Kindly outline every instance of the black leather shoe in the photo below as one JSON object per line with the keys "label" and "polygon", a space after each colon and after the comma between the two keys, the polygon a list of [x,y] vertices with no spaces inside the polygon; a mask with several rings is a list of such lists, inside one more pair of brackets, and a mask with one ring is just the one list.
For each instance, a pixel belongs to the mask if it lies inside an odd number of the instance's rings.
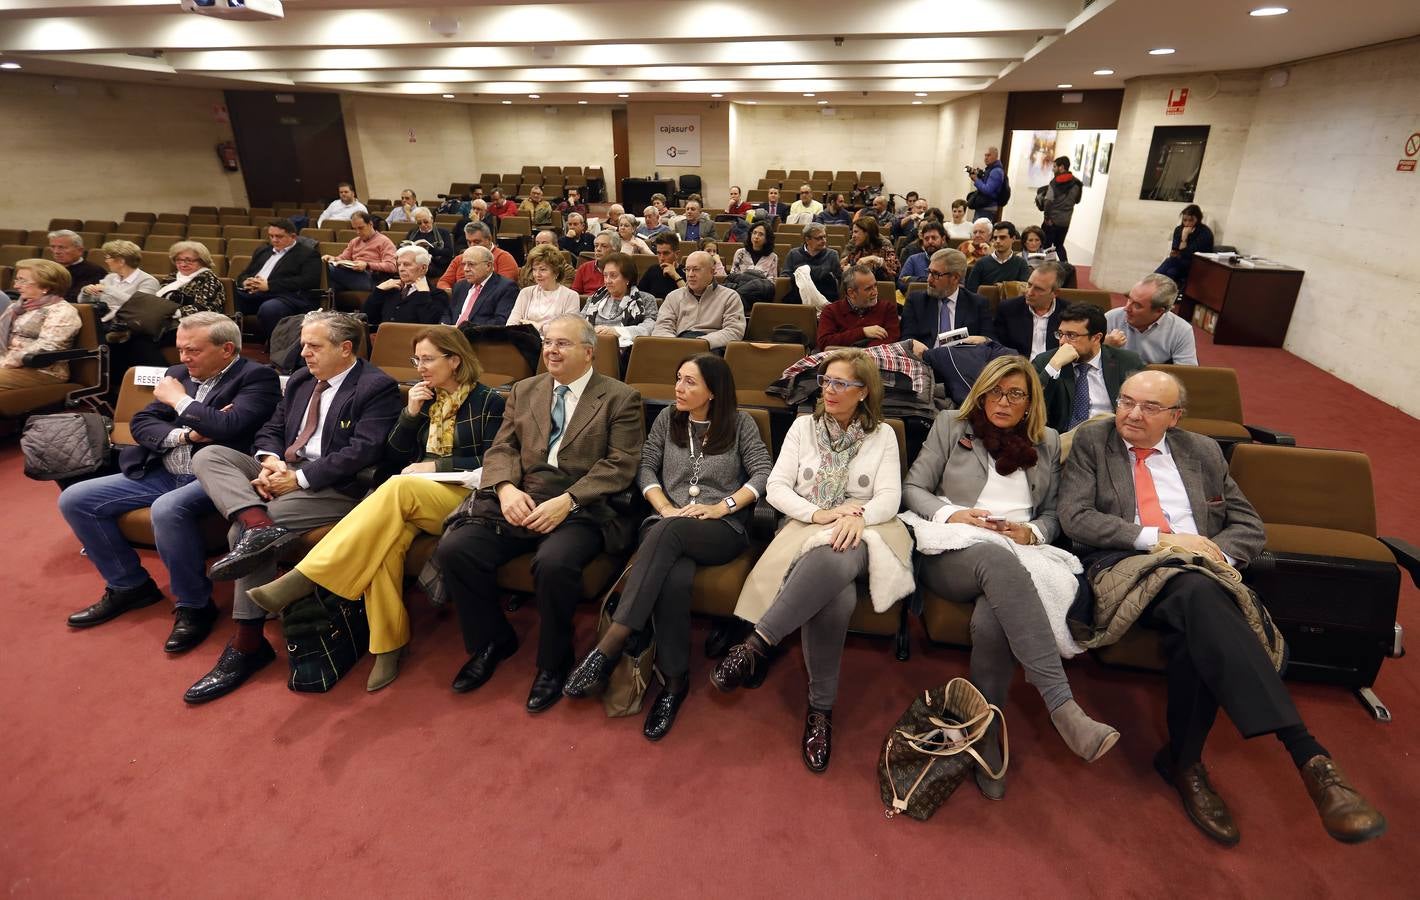
{"label": "black leather shoe", "polygon": [[539,669],[531,688],[526,705],[528,712],[533,713],[541,713],[552,707],[563,695],[564,676],[560,672],[543,669]]}
{"label": "black leather shoe", "polygon": [[452,691],[459,693],[466,693],[480,687],[489,680],[496,669],[499,662],[513,655],[519,646],[515,635],[503,641],[492,641],[480,651],[469,658],[459,671],[452,683]]}
{"label": "black leather shoe", "polygon": [[832,710],[819,710],[810,706],[807,711],[802,744],[802,758],[807,768],[812,772],[821,773],[825,771],[830,761],[832,716]]}
{"label": "black leather shoe", "polygon": [[150,578],[145,584],[137,588],[124,590],[106,588],[102,598],[93,604],[68,616],[67,622],[71,627],[80,628],[92,627],[111,620],[128,611],[144,607],[163,600],[163,594]]}
{"label": "black leather shoe", "polygon": [[184,694],[185,702],[196,705],[215,700],[235,690],[253,675],[275,659],[276,655],[270,644],[263,640],[258,651],[247,653],[236,650],[229,641],[214,668],[190,687]]}
{"label": "black leather shoe", "polygon": [[690,692],[688,685],[684,685],[677,691],[664,687],[648,709],[643,729],[643,735],[652,742],[659,741],[668,733],[674,722],[680,707]]}
{"label": "black leather shoe", "polygon": [[299,533],[292,532],[275,524],[248,529],[242,533],[233,549],[213,563],[209,571],[209,578],[215,581],[232,581],[253,572],[272,559],[279,549],[299,537]]}
{"label": "black leather shoe", "polygon": [[590,696],[598,696],[605,691],[614,664],[612,660],[594,648],[570,673],[563,687],[563,694],[570,698],[578,699]]}
{"label": "black leather shoe", "polygon": [[175,622],[164,646],[164,652],[175,653],[186,651],[200,644],[210,633],[218,614],[216,605],[209,600],[206,606],[198,608],[179,606],[174,609]]}

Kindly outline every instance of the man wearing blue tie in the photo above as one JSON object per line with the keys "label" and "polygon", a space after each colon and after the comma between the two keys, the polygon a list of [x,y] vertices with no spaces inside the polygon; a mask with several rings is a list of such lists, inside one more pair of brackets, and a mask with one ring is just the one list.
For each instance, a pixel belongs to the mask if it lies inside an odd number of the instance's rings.
{"label": "man wearing blue tie", "polygon": [[1046,408],[1048,426],[1064,433],[1095,416],[1112,413],[1122,384],[1130,375],[1145,368],[1142,359],[1135,353],[1103,344],[1107,328],[1104,312],[1088,304],[1073,304],[1063,311],[1056,336],[1060,343],[1057,349],[1039,354],[1032,362],[1041,378]]}
{"label": "man wearing blue tie", "polygon": [[927,291],[915,294],[908,299],[901,311],[901,338],[917,341],[929,348],[935,347],[939,333],[958,328],[967,328],[970,335],[991,338],[995,337],[988,301],[983,297],[965,288],[962,283],[967,267],[966,255],[955,249],[939,249],[930,256],[927,271]]}

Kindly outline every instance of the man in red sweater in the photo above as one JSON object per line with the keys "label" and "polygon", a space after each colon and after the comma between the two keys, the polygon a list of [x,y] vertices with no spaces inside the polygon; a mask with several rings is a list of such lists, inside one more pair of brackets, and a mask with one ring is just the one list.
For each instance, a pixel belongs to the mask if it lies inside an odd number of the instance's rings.
{"label": "man in red sweater", "polygon": [[898,342],[900,335],[900,324],[895,296],[879,300],[876,275],[870,267],[859,264],[846,269],[840,285],[842,298],[824,308],[819,320],[817,336],[817,350],[822,351],[830,347],[867,347]]}
{"label": "man in red sweater", "polygon": [[[494,270],[497,274],[516,281],[518,276],[518,268],[515,260],[511,254],[497,246],[487,223],[471,220],[464,229],[469,247],[480,246],[488,248],[493,256]],[[451,294],[456,283],[463,278],[462,255],[456,255],[437,283],[438,287]]]}

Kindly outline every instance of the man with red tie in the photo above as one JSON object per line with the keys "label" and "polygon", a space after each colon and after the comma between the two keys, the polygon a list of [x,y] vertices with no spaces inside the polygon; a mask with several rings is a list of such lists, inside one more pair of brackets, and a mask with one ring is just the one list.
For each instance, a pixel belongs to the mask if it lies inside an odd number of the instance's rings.
{"label": "man with red tie", "polygon": [[[1168,573],[1135,623],[1160,633],[1167,661],[1167,743],[1154,758],[1155,771],[1178,791],[1190,820],[1211,839],[1229,846],[1237,843],[1240,834],[1227,806],[1211,784],[1201,758],[1204,743],[1221,705],[1245,738],[1274,734],[1292,758],[1330,836],[1354,844],[1381,835],[1387,826],[1384,817],[1349,784],[1324,747],[1309,733],[1256,629],[1227,583],[1263,551],[1266,538],[1260,518],[1228,473],[1228,465],[1213,439],[1175,428],[1186,409],[1186,392],[1174,375],[1146,370],[1129,377],[1119,388],[1114,419],[1088,423],[1075,432],[1059,489],[1058,507],[1063,532],[1075,541],[1094,586],[1142,553],[1158,557],[1158,567],[1140,581]],[[1098,605],[1092,614],[1094,626],[1101,625]]]}
{"label": "man with red tie", "polygon": [[457,325],[468,323],[473,325],[504,326],[516,302],[519,289],[516,282],[495,272],[493,253],[485,246],[471,246],[463,254],[461,259],[463,276],[454,286],[446,323]]}
{"label": "man with red tie", "polygon": [[248,590],[275,580],[278,551],[305,531],[334,523],[356,506],[369,486],[359,475],[382,460],[385,443],[402,404],[399,386],[390,376],[356,356],[363,337],[363,325],[349,314],[315,310],[304,317],[301,332],[302,357],[307,366],[293,374],[271,420],[256,434],[252,455],[224,447],[212,447],[192,459],[194,473],[217,510],[233,524],[228,536],[233,550],[213,563],[208,575],[214,580],[235,580],[233,614],[238,629],[213,669],[189,688],[184,697],[187,703],[203,703],[228,694],[276,657],[262,632],[267,613],[248,597]]}

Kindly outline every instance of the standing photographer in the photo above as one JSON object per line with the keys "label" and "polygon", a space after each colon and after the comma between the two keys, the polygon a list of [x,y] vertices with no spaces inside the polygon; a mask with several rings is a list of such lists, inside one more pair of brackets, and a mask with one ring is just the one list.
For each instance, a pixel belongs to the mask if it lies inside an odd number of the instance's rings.
{"label": "standing photographer", "polygon": [[1008,190],[1004,168],[999,159],[999,149],[993,146],[986,149],[984,156],[985,168],[975,169],[969,166],[965,167],[967,176],[975,188],[975,196],[972,208],[976,218],[988,218],[994,223],[1000,220],[1005,195]]}

